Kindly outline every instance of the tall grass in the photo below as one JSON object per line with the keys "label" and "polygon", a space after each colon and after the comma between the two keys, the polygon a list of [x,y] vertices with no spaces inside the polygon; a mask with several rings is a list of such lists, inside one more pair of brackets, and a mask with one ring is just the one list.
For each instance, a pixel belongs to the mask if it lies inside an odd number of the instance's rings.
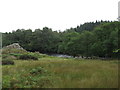
{"label": "tall grass", "polygon": [[[26,87],[30,88],[34,87],[35,88],[41,88],[39,87],[46,88],[86,88],[117,88],[118,86],[118,61],[110,61],[92,60],[77,60],[61,58],[47,57],[43,58],[39,59],[41,60],[35,61],[25,61],[15,60],[15,65],[13,66],[3,66],[3,87],[26,88]],[[29,74],[30,70],[35,68],[38,67],[43,67],[48,72],[45,74],[40,74],[32,76]],[[30,79],[31,76],[35,80]],[[28,84],[25,83],[30,83]]]}

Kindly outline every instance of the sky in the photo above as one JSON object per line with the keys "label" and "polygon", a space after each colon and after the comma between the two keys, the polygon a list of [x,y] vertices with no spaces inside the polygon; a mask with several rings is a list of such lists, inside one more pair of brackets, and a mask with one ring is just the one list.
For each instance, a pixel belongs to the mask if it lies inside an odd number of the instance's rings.
{"label": "sky", "polygon": [[74,28],[75,27],[86,22],[90,22],[98,20],[98,21],[103,20],[105,20],[116,21],[118,16],[118,1],[120,0],[1,0],[0,3],[0,32],[10,32],[14,30],[21,29],[32,29],[34,32],[34,30],[39,28],[41,29],[46,26],[50,28],[52,28],[53,31],[57,30],[61,30],[62,31],[66,29],[68,29],[72,27]]}

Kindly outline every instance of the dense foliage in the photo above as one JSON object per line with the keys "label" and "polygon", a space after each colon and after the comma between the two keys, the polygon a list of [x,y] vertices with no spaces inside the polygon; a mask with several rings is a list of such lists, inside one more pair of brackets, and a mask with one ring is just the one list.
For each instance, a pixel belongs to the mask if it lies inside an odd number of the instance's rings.
{"label": "dense foliage", "polygon": [[[75,27],[77,28],[72,28],[68,29],[63,32],[54,31],[53,32],[51,28],[45,27],[41,30],[42,29],[37,29],[34,31],[33,32],[30,28],[29,30],[19,29],[15,31],[7,33],[3,33],[3,46],[5,46],[14,43],[18,43],[24,48],[29,51],[38,51],[42,53],[57,53],[68,54],[73,56],[92,57],[96,56],[97,57],[103,57],[110,58],[117,57],[120,47],[119,49],[118,43],[120,43],[119,39],[120,23],[120,22],[114,21],[116,22],[103,21],[97,22],[97,21],[95,22],[85,23],[85,24]],[[118,50],[118,52],[116,52],[114,51]]]}

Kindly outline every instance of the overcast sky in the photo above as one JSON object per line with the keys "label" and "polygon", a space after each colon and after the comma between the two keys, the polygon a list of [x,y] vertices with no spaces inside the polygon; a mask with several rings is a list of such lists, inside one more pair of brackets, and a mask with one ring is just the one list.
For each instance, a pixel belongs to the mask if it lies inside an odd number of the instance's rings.
{"label": "overcast sky", "polygon": [[62,31],[68,28],[75,27],[86,22],[90,22],[98,20],[113,20],[111,21],[117,20],[118,14],[118,1],[120,0],[1,0],[0,3],[0,32],[11,32],[12,30],[23,29],[21,28],[28,29],[34,29],[32,30],[39,28],[41,29],[46,26],[53,29],[54,30],[60,30]]}

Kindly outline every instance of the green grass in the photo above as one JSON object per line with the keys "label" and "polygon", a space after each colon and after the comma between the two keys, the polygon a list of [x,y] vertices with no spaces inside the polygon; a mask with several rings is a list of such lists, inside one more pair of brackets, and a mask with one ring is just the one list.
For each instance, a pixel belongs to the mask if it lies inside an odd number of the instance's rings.
{"label": "green grass", "polygon": [[[92,60],[84,60],[70,59],[54,57],[43,57],[45,58],[41,58],[37,61],[27,61],[15,60],[15,65],[7,65],[2,67],[3,73],[3,88],[11,88],[9,87],[16,88],[117,88],[118,86],[118,62],[117,60],[111,61]],[[31,75],[30,73],[32,69],[36,71],[37,71],[36,68],[38,67],[42,67],[42,68],[47,71],[44,73],[38,73],[34,75]]]}

